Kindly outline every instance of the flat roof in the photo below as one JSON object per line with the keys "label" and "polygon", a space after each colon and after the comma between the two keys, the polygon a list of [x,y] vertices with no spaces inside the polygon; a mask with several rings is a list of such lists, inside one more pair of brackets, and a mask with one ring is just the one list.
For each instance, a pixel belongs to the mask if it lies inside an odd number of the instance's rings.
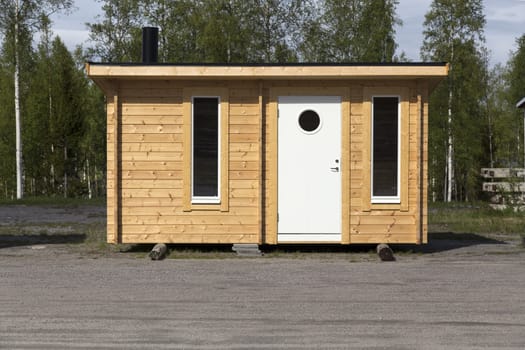
{"label": "flat roof", "polygon": [[94,79],[101,78],[154,79],[237,79],[344,79],[381,78],[441,78],[448,75],[448,64],[443,62],[435,63],[420,62],[380,63],[303,63],[281,64],[202,64],[198,63],[166,64],[160,63],[154,64],[132,63],[98,63],[90,62],[86,64],[88,76]]}

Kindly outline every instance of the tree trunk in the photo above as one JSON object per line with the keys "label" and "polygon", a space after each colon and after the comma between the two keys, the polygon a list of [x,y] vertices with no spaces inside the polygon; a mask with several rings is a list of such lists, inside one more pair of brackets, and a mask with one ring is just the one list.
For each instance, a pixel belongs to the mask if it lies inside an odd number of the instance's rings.
{"label": "tree trunk", "polygon": [[64,186],[64,198],[67,198],[68,179],[67,172],[67,142],[66,145],[64,147]]}
{"label": "tree trunk", "polygon": [[[449,90],[448,100],[447,123],[447,139],[446,162],[447,173],[446,186],[446,195],[445,202],[451,202],[452,198],[452,192],[454,179],[453,158],[453,144],[452,121],[452,103],[453,95],[452,90],[453,86],[452,77],[452,64],[450,64],[449,73],[449,82],[448,86]],[[451,58],[449,62],[454,62],[454,47],[452,42],[451,49]]]}
{"label": "tree trunk", "polygon": [[98,180],[97,173],[97,169],[96,164],[95,162],[94,171],[94,176],[95,192],[95,196],[99,196]]}
{"label": "tree trunk", "polygon": [[488,112],[488,117],[489,145],[490,166],[490,168],[493,168],[494,167],[493,146],[493,137],[492,124],[492,120],[490,110]]}
{"label": "tree trunk", "polygon": [[55,180],[56,182],[55,175],[55,170],[53,162],[54,162],[54,146],[55,145],[51,144],[51,163],[50,167],[51,181],[51,186],[53,194],[55,194]]}
{"label": "tree trunk", "polygon": [[20,98],[20,66],[19,43],[19,25],[18,21],[19,13],[19,0],[17,0],[15,9],[16,13],[14,33],[14,38],[15,70],[14,74],[15,110],[16,145],[16,176],[17,192],[16,199],[22,199],[24,194],[23,181],[22,145],[21,134]]}
{"label": "tree trunk", "polygon": [[452,92],[450,89],[449,93],[448,104],[447,131],[448,135],[447,144],[446,163],[447,161],[447,189],[446,202],[451,202],[452,198],[453,178],[453,148],[452,125],[452,114],[451,110],[452,98]]}
{"label": "tree trunk", "polygon": [[92,191],[91,180],[90,171],[89,162],[89,158],[87,158],[86,161],[87,172],[87,176],[88,194],[88,198],[91,199],[92,199]]}

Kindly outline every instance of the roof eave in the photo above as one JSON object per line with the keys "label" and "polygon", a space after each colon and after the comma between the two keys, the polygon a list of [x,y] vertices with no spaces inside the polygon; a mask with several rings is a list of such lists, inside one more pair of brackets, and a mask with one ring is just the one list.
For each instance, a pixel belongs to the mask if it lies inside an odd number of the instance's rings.
{"label": "roof eave", "polygon": [[332,80],[345,79],[382,79],[386,78],[393,79],[435,78],[444,77],[448,74],[448,65],[434,65],[430,66],[416,65],[387,65],[383,66],[369,65],[335,66],[309,66],[305,65],[297,66],[235,66],[183,65],[139,65],[135,66],[125,65],[112,65],[92,64],[87,63],[88,76],[92,78],[144,79],[269,79],[328,79]]}

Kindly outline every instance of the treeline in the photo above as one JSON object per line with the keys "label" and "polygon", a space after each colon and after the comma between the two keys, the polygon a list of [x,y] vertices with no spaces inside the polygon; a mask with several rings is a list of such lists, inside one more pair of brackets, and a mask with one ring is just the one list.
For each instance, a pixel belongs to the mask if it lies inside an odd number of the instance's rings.
{"label": "treeline", "polygon": [[103,96],[97,88],[89,82],[84,73],[84,58],[80,50],[74,53],[70,52],[59,37],[53,34],[49,15],[59,11],[66,12],[72,7],[72,1],[40,0],[0,0],[0,26],[2,37],[0,62],[0,197],[21,198],[25,194],[31,196],[62,196],[67,197],[82,196],[91,197],[105,195],[105,124]]}
{"label": "treeline", "polygon": [[[396,28],[402,25],[397,12],[397,0],[99,0],[103,14],[87,25],[90,39],[71,53],[53,32],[49,18],[54,13],[71,11],[73,4],[71,0],[1,0],[0,29],[2,41],[0,56],[0,197],[13,198],[22,190],[31,195],[101,196],[105,194],[105,117],[103,95],[85,76],[84,61],[89,60],[109,62],[141,62],[141,27],[159,26],[159,62],[247,63],[324,62],[389,62],[407,60],[395,40]],[[421,52],[422,61],[450,61],[450,76],[431,97],[429,160],[430,199],[439,200],[474,200],[480,197],[479,168],[489,166],[519,167],[523,165],[523,117],[514,105],[525,93],[525,35],[517,39],[517,48],[505,66],[489,67],[490,53],[485,46],[484,32],[485,20],[482,0],[434,0],[426,15]],[[16,140],[16,119],[20,120],[20,148]],[[17,168],[17,148],[24,163]]]}

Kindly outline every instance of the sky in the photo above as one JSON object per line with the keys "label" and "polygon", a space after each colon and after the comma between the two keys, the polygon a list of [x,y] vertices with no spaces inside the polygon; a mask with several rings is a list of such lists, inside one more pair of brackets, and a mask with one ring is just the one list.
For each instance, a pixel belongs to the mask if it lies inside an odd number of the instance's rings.
{"label": "sky", "polygon": [[[515,40],[525,32],[525,0],[484,0],[486,23],[485,32],[486,46],[491,52],[490,65],[500,63],[505,64],[509,57],[509,53],[516,50]],[[398,43],[398,53],[404,51],[408,58],[413,61],[420,61],[419,51],[423,38],[422,34],[424,17],[430,6],[432,0],[400,0],[396,12],[403,22],[402,26],[396,29],[396,39]],[[74,49],[76,45],[84,43],[88,38],[88,31],[85,24],[87,22],[93,23],[97,22],[96,16],[101,14],[101,4],[92,0],[75,0],[76,11],[68,15],[57,15],[53,16],[54,26],[54,32],[59,35],[70,49]]]}

